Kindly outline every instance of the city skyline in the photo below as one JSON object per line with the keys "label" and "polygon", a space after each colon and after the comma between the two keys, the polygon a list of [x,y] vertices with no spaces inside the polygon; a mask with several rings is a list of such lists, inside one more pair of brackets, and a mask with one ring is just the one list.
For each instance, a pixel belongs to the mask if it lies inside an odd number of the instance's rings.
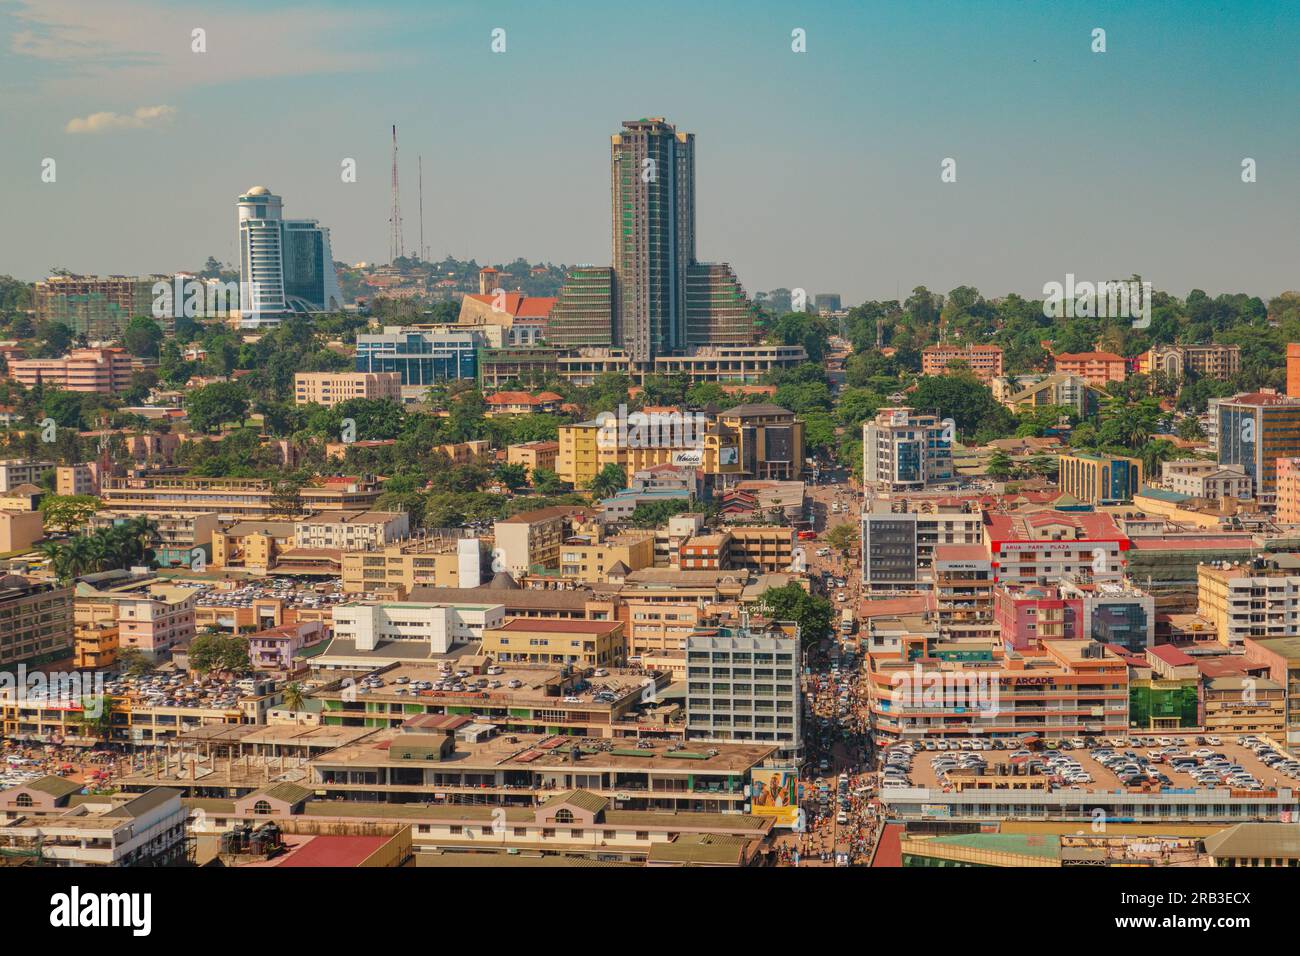
{"label": "city skyline", "polygon": [[[620,47],[632,15],[579,3],[542,11],[504,3],[487,12],[450,4],[433,12],[406,3],[354,14],[328,3],[303,20],[292,9],[225,6],[8,2],[0,5],[0,43],[12,53],[0,67],[5,109],[21,147],[5,155],[0,200],[14,216],[44,223],[45,230],[0,245],[0,271],[36,280],[58,265],[86,274],[143,274],[197,268],[208,255],[239,261],[224,203],[253,181],[280,184],[290,215],[313,217],[330,228],[338,260],[375,262],[387,258],[390,124],[400,127],[407,245],[415,245],[415,159],[423,157],[426,241],[433,257],[589,263],[605,261],[606,169],[593,143],[626,116],[661,116],[708,139],[699,159],[698,259],[730,262],[744,289],[802,288],[860,300],[905,298],[914,285],[1041,297],[1043,284],[1072,274],[1096,277],[1138,274],[1180,297],[1195,288],[1268,297],[1295,286],[1297,132],[1274,119],[1298,89],[1281,37],[1293,32],[1298,14],[1279,3],[1224,13],[1207,4],[1121,9],[1099,4],[1061,15],[995,3],[976,13],[951,4],[921,4],[916,12],[835,3],[795,14],[767,4],[692,12],[691,30],[672,30],[677,4],[651,22],[634,21],[639,41]],[[664,53],[699,64],[687,77],[648,72]],[[472,98],[427,95],[430,81],[449,91],[466,72],[476,78]],[[191,52],[191,30],[206,23],[206,53]],[[1107,29],[1108,52],[1091,52],[1091,30]],[[259,27],[232,49],[235,21]],[[945,158],[956,159],[957,182],[940,182]],[[40,181],[45,157],[58,162],[56,182]],[[793,29],[806,30],[807,53],[791,51]],[[1257,162],[1257,182],[1241,182],[1244,158]],[[354,158],[358,181],[342,182],[340,166]],[[598,88],[574,82],[592,71],[606,77]],[[504,53],[491,52],[496,28],[505,29]],[[1000,107],[1010,87],[1018,97],[1014,112]],[[251,96],[273,108],[247,110]]]}

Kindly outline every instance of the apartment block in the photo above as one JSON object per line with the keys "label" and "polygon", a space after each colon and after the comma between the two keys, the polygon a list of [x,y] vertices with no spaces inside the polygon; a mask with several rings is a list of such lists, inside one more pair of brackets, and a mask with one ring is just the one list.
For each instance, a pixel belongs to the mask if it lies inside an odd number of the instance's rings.
{"label": "apartment block", "polygon": [[1053,356],[1054,370],[1058,373],[1076,375],[1086,380],[1089,385],[1103,388],[1107,383],[1122,381],[1127,377],[1127,361],[1124,357],[1111,353],[1094,351],[1082,353],[1063,353]]}
{"label": "apartment block", "polygon": [[539,468],[556,472],[560,446],[558,441],[542,440],[538,441],[509,445],[507,449],[507,463],[522,465],[531,481],[533,473]]}
{"label": "apartment block", "polygon": [[41,486],[41,480],[45,473],[56,469],[56,463],[52,461],[17,459],[0,460],[0,493],[12,491],[21,485],[27,484]]}
{"label": "apartment block", "polygon": [[163,660],[174,649],[188,645],[195,635],[198,589],[162,582],[152,577],[97,587],[85,581],[79,582],[76,588],[74,609],[76,625],[82,626],[104,623],[117,624],[119,647],[137,649],[156,661]]}
{"label": "apartment block", "polygon": [[89,463],[67,466],[56,466],[55,494],[62,496],[90,496],[97,495],[99,491],[99,479],[100,467],[98,463]]}
{"label": "apartment block", "polygon": [[361,512],[322,512],[294,523],[293,530],[294,546],[298,548],[344,550],[359,550],[373,547],[380,548],[408,536],[410,532],[410,515],[405,512],[365,511]]}
{"label": "apartment block", "polygon": [[54,664],[72,659],[74,646],[74,630],[72,588],[32,581],[17,575],[0,576],[0,668],[10,670],[22,664],[30,668]]}
{"label": "apartment block", "polygon": [[496,552],[504,568],[517,579],[533,569],[556,569],[560,567],[561,548],[575,519],[581,522],[586,516],[585,509],[572,506],[556,506],[518,514],[495,522],[494,531]]}
{"label": "apartment block", "polygon": [[1180,381],[1192,373],[1200,377],[1222,380],[1227,380],[1240,371],[1241,347],[1237,345],[1192,345],[1175,344],[1171,345],[1156,345],[1138,357],[1138,371],[1148,375],[1159,372],[1171,379]]}
{"label": "apartment block", "polygon": [[124,349],[115,348],[74,349],[62,358],[13,360],[9,364],[9,376],[27,388],[32,388],[39,384],[75,392],[94,393],[109,395],[124,391],[130,387],[132,372],[132,358]]}
{"label": "apartment block", "polygon": [[927,346],[922,349],[922,374],[929,376],[935,376],[949,374],[954,363],[965,366],[983,383],[988,384],[995,378],[1003,374],[1003,348],[995,345],[962,345],[941,344]]}
{"label": "apartment block", "polygon": [[1291,637],[1300,633],[1300,575],[1285,573],[1272,563],[1261,559],[1247,564],[1200,564],[1197,569],[1197,613],[1214,625],[1219,642],[1230,647],[1241,647],[1247,638],[1260,640]]}
{"label": "apartment block", "polygon": [[329,407],[355,399],[401,401],[401,375],[396,372],[300,372],[295,374],[295,404],[300,405],[314,404]]}
{"label": "apartment block", "polygon": [[[85,334],[90,342],[111,340],[119,337],[133,316],[153,316],[154,286],[157,281],[171,279],[163,276],[70,276],[52,276],[34,285],[33,296],[37,323],[56,322],[67,326],[76,334]],[[166,314],[162,319],[164,331],[170,331],[173,321],[172,316]]]}
{"label": "apartment block", "polygon": [[655,534],[651,531],[629,533],[607,537],[602,534],[572,537],[564,542],[561,549],[559,571],[562,576],[586,584],[605,584],[615,577],[622,578],[630,572],[654,566]]}

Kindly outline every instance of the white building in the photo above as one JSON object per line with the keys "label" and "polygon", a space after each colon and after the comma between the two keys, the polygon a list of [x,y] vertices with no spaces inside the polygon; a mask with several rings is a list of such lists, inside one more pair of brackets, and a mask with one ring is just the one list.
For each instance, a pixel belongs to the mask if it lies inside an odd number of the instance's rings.
{"label": "white building", "polygon": [[409,514],[405,512],[366,511],[362,512],[322,512],[296,522],[294,526],[294,541],[297,548],[360,550],[385,546],[408,536],[410,532]]}
{"label": "white building", "polygon": [[40,485],[40,481],[45,472],[57,469],[56,463],[51,461],[28,460],[22,459],[0,460],[0,492],[7,492],[23,484]]}
{"label": "white building", "polygon": [[897,491],[922,490],[929,484],[952,480],[954,475],[951,446],[953,438],[951,426],[934,414],[916,412],[909,407],[881,408],[875,418],[864,422],[863,430],[864,483],[879,490]]}
{"label": "white building", "polygon": [[[802,760],[801,644],[797,625],[782,625],[765,631],[718,628],[701,629],[686,638],[687,688],[687,740],[772,743],[780,746],[779,760]],[[793,634],[780,629],[789,626]]]}
{"label": "white building", "polygon": [[339,641],[354,642],[355,651],[375,651],[388,642],[403,641],[427,644],[430,654],[445,654],[455,645],[482,640],[485,628],[497,628],[504,622],[504,605],[468,604],[437,604],[401,602],[372,604],[350,603],[336,607],[333,614],[335,642],[327,653],[333,656],[343,651],[336,646]]}
{"label": "white building", "polygon": [[252,301],[241,303],[241,328],[257,328],[275,325],[291,314],[336,311],[342,307],[342,296],[334,267],[328,229],[319,225],[316,220],[287,220],[282,217],[282,199],[264,186],[254,186],[238,198],[241,288]]}

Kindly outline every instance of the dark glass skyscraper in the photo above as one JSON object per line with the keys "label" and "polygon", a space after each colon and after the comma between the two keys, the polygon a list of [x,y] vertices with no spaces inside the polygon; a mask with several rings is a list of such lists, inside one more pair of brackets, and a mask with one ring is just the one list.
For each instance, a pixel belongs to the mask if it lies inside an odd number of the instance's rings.
{"label": "dark glass skyscraper", "polygon": [[646,371],[657,357],[710,346],[745,346],[753,342],[757,313],[728,264],[698,263],[695,258],[695,197],[694,134],[679,132],[661,117],[624,121],[622,131],[611,136],[612,268],[584,266],[571,269],[547,325],[547,343],[559,347],[611,347],[626,351],[636,370]]}
{"label": "dark glass skyscraper", "polygon": [[661,117],[623,122],[623,132],[611,136],[612,216],[612,245],[615,280],[614,299],[614,342],[626,350],[634,362],[648,361],[657,356],[686,346],[686,284],[688,269],[694,259],[695,223],[694,198],[694,134],[679,133]]}

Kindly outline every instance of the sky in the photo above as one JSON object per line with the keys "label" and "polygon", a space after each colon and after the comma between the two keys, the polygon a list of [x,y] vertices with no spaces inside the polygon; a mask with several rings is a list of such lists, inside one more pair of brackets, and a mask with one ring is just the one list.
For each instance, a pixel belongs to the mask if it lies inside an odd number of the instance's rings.
{"label": "sky", "polygon": [[[1013,292],[1042,298],[1044,283],[1141,275],[1161,290],[1273,294],[1300,287],[1300,6],[1271,0],[1078,2],[1047,0],[852,2],[529,0],[525,2],[191,0],[0,0],[0,273],[35,280],[57,266],[92,274],[170,273],[237,258],[236,196],[260,183],[283,197],[286,217],[318,219],[331,230],[335,259],[386,262],[389,242],[391,124],[398,126],[405,245],[419,247],[417,156],[423,156],[424,238],[432,257],[606,264],[610,261],[609,138],[625,119],[659,115],[696,136],[697,254],[704,261],[730,261],[749,292],[781,287],[840,293],[846,304],[972,284],[989,297]],[[941,181],[943,160],[955,159],[956,182]],[[345,159],[356,160],[356,182],[342,181]],[[205,30],[206,52],[193,51],[193,30]],[[1256,181],[1241,181],[1246,158],[1254,160]],[[1096,28],[1105,30],[1105,53],[1093,52]],[[505,52],[491,49],[496,29],[505,30]],[[804,31],[806,52],[792,50],[794,30]],[[55,181],[41,180],[51,158]]]}

